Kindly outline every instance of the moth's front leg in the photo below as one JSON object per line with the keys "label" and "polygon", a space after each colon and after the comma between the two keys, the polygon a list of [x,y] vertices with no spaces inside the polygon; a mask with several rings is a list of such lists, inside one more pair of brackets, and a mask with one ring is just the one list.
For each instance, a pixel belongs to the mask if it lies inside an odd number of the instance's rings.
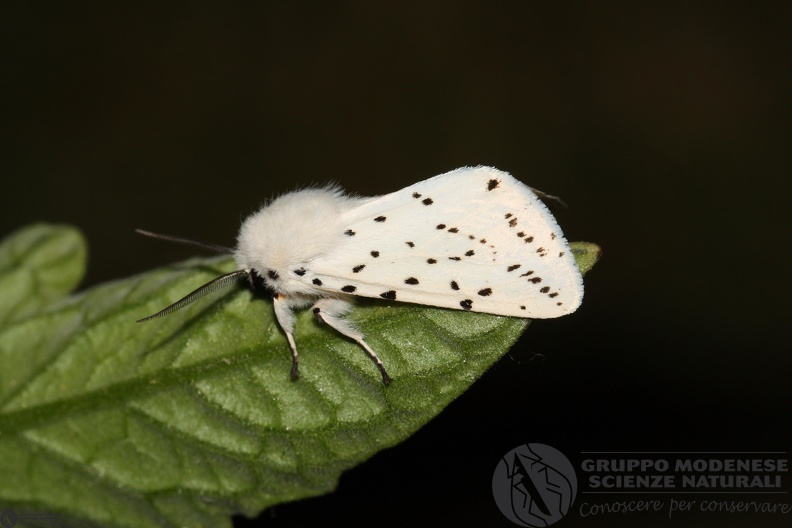
{"label": "moth's front leg", "polygon": [[364,340],[364,335],[354,325],[343,317],[352,309],[352,303],[344,299],[332,298],[323,298],[314,304],[312,311],[319,319],[333,328],[343,335],[357,342],[364,350],[381,372],[383,383],[387,385],[392,381],[384,367],[382,362],[377,355]]}
{"label": "moth's front leg", "polygon": [[276,318],[281,328],[285,334],[290,347],[292,358],[292,366],[290,376],[291,380],[296,380],[298,376],[298,364],[299,362],[297,349],[293,334],[294,330],[295,315],[293,310],[305,304],[304,299],[289,297],[282,294],[275,294],[273,297],[273,302]]}

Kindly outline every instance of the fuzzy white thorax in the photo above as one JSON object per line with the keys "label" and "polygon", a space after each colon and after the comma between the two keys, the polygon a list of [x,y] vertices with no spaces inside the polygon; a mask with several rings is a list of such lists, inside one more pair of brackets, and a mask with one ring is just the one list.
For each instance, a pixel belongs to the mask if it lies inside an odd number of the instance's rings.
{"label": "fuzzy white thorax", "polygon": [[[330,252],[340,244],[344,238],[341,220],[341,214],[371,199],[348,196],[337,186],[304,189],[285,194],[266,204],[258,211],[247,218],[241,225],[234,254],[238,269],[254,269],[281,294],[314,294],[315,289],[293,279],[288,271],[298,269],[309,264],[313,260]],[[268,270],[274,270],[279,277],[276,281],[266,276]]]}

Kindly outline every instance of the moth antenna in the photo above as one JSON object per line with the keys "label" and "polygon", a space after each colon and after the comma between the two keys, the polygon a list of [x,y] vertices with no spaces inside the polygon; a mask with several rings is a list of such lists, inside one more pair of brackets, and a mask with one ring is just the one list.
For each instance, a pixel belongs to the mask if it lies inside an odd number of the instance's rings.
{"label": "moth antenna", "polygon": [[153,238],[167,241],[196,246],[205,249],[221,254],[232,254],[234,250],[228,247],[207,242],[168,235],[156,233],[140,229],[135,229],[136,232],[142,235]]}
{"label": "moth antenna", "polygon": [[181,299],[172,304],[160,311],[147,317],[137,320],[138,323],[148,321],[152,319],[168,315],[184,307],[198,299],[206,295],[230,285],[244,276],[249,276],[251,272],[249,268],[228,273],[220,276],[201,286]]}
{"label": "moth antenna", "polygon": [[543,202],[549,207],[547,208],[553,209],[556,207],[566,209],[569,207],[560,197],[553,195],[548,194],[534,188],[529,187],[537,196]]}

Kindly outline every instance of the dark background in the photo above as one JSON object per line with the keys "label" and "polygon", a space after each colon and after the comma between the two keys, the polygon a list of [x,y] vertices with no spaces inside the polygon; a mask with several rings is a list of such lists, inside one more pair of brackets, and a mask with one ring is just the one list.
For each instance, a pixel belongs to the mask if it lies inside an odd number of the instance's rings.
{"label": "dark background", "polygon": [[[792,447],[789,330],[791,83],[789,2],[683,2],[401,2],[333,3],[262,2],[214,3],[2,3],[0,16],[0,233],[42,220],[75,224],[87,234],[91,253],[85,288],[188,257],[193,250],[156,244],[132,234],[139,226],[233,245],[239,222],[264,200],[300,185],[335,180],[360,195],[382,194],[462,165],[491,164],[542,190],[563,197],[570,207],[556,215],[569,239],[595,241],[605,249],[602,260],[586,278],[586,299],[574,316],[533,323],[518,344],[463,396],[412,438],[344,475],[335,494],[276,507],[261,515],[262,525],[291,527],[347,523],[386,526],[512,526],[497,509],[491,495],[491,476],[500,457],[519,444],[539,441],[565,452],[577,466],[581,451],[787,451]],[[674,518],[674,526],[786,526],[790,517],[714,515]],[[632,514],[582,521],[575,512],[557,525],[670,525],[663,516]]]}

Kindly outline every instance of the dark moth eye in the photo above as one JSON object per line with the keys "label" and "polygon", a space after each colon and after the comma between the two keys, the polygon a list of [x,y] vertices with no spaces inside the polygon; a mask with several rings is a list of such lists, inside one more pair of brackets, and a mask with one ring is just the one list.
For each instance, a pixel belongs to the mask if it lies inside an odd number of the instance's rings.
{"label": "dark moth eye", "polygon": [[263,276],[259,274],[257,270],[253,269],[250,274],[251,289],[256,290],[265,290],[269,289],[266,281]]}
{"label": "dark moth eye", "polygon": [[251,290],[258,294],[262,294],[266,296],[273,296],[277,293],[271,285],[257,270],[253,269],[250,273],[250,282]]}

